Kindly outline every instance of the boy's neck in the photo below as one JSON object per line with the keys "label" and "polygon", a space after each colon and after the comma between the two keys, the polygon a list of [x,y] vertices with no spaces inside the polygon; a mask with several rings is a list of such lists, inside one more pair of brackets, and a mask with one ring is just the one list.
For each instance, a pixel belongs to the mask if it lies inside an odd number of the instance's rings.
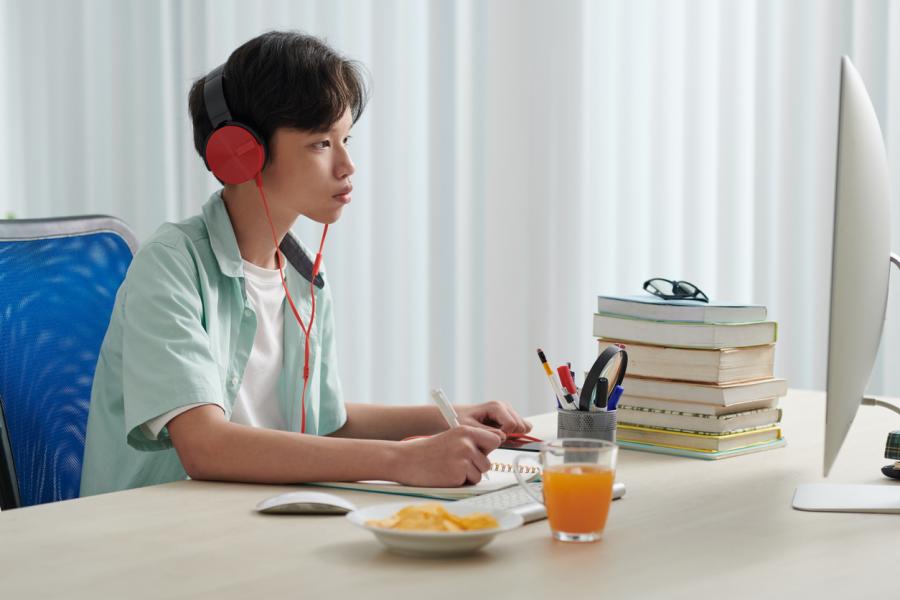
{"label": "boy's neck", "polygon": [[[265,213],[259,191],[256,187],[253,181],[242,184],[225,186],[222,195],[234,232],[241,258],[261,268],[276,269],[277,265],[271,229]],[[268,196],[269,208],[277,240],[279,245],[299,215],[286,213],[278,210],[278,203]]]}

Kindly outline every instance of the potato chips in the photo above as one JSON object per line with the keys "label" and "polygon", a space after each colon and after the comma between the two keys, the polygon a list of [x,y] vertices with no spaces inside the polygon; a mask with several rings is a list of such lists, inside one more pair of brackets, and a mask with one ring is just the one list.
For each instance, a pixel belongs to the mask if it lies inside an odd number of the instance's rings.
{"label": "potato chips", "polygon": [[499,524],[493,516],[485,513],[474,513],[464,516],[455,515],[449,512],[440,503],[425,503],[404,507],[392,516],[381,520],[375,519],[367,521],[366,525],[383,528],[404,530],[454,532],[498,528]]}

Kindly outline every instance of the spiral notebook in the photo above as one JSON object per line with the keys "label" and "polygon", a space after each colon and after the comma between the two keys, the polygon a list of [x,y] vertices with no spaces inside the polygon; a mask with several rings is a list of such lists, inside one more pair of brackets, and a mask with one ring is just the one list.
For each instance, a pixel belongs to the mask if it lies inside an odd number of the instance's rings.
{"label": "spiral notebook", "polygon": [[[514,457],[520,454],[526,454],[532,459],[536,458],[534,453],[503,449],[496,449],[488,455],[492,468],[487,474],[489,478],[483,478],[478,484],[447,488],[441,487],[426,487],[406,486],[398,483],[386,481],[332,482],[319,482],[307,484],[313,486],[402,495],[449,500],[457,500],[503,489],[517,484],[512,465]],[[538,479],[541,473],[540,467],[532,460],[519,465],[520,471],[526,481],[532,481]]]}

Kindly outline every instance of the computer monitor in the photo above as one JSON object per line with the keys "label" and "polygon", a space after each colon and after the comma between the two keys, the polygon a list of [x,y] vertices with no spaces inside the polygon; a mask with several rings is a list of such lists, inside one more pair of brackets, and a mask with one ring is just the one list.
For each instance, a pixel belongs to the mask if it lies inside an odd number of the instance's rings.
{"label": "computer monitor", "polygon": [[[841,60],[840,98],[839,107],[827,370],[827,391],[823,475],[828,476],[860,404],[882,405],[900,412],[895,406],[864,396],[879,346],[886,310],[891,263],[900,264],[891,251],[889,176],[887,157],[877,117],[861,77],[847,56]],[[796,488],[793,507],[800,509],[851,512],[900,512],[900,487],[818,484],[809,484]]]}

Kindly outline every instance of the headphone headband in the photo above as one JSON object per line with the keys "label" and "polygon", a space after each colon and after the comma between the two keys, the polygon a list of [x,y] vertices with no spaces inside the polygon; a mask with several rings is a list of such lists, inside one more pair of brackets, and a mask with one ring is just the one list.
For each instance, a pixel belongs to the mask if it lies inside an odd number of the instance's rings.
{"label": "headphone headband", "polygon": [[238,184],[253,180],[261,173],[266,159],[266,149],[262,138],[247,125],[233,120],[224,91],[224,63],[215,68],[206,76],[203,88],[204,103],[212,126],[212,131],[204,142],[203,157],[207,167],[219,181],[225,184]]}
{"label": "headphone headband", "polygon": [[214,130],[219,127],[222,123],[231,121],[232,117],[225,98],[224,89],[224,70],[225,64],[223,63],[211,71],[207,76],[205,80],[203,94],[208,115]]}

